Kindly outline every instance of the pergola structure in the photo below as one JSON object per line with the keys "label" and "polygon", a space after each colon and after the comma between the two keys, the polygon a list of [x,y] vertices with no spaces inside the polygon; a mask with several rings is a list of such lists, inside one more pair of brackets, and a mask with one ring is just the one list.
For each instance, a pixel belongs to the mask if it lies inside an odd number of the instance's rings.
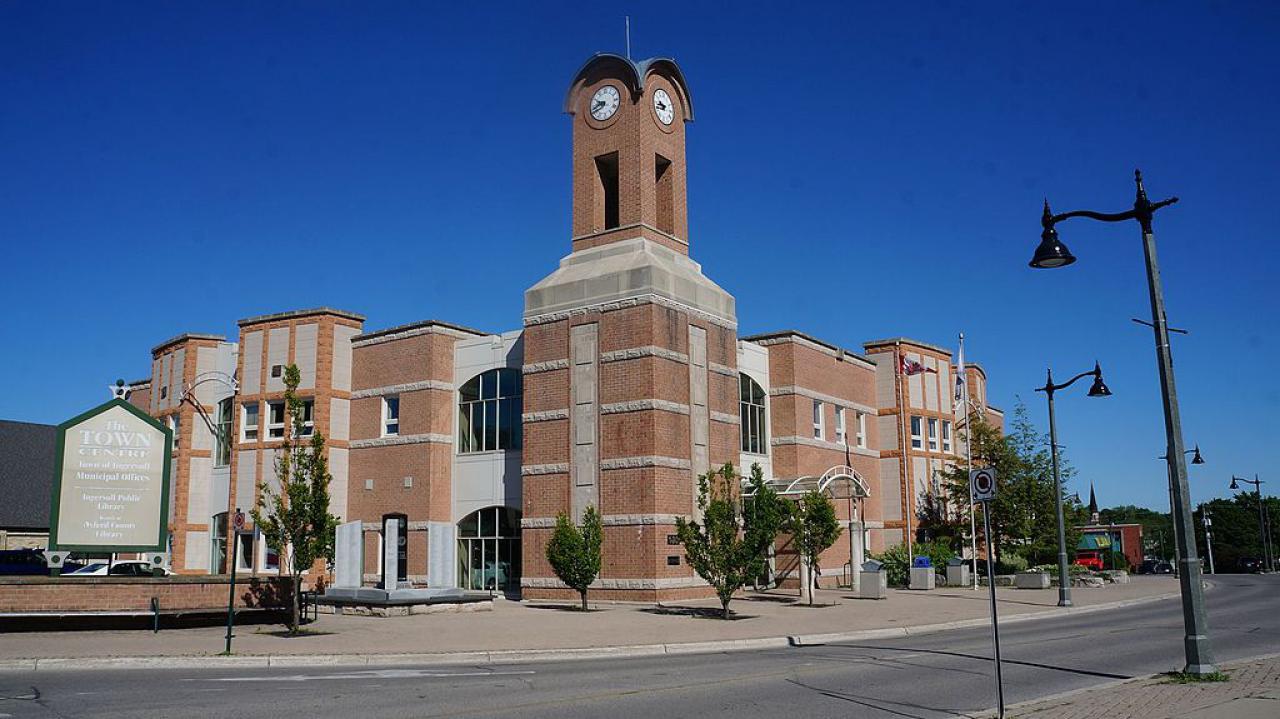
{"label": "pergola structure", "polygon": [[[864,546],[861,522],[856,519],[860,513],[855,511],[858,502],[870,496],[870,489],[868,484],[855,469],[847,465],[838,465],[830,468],[819,476],[807,475],[792,479],[767,479],[765,484],[781,497],[794,498],[802,496],[812,490],[824,494],[833,500],[846,500],[848,507],[848,515],[850,584],[856,590],[858,586],[858,564],[856,555]],[[743,477],[741,481],[741,495],[744,500],[755,495],[755,489],[750,483],[749,478]]]}

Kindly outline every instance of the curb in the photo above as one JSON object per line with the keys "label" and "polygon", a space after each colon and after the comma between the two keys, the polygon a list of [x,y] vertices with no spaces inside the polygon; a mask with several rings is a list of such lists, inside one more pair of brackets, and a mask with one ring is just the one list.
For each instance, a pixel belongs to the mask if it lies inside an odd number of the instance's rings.
{"label": "curb", "polygon": [[[187,669],[343,667],[470,664],[474,665],[650,657],[815,646],[834,642],[905,637],[989,625],[986,617],[927,625],[863,630],[850,632],[680,643],[557,649],[501,650],[433,653],[359,654],[196,656],[139,657],[49,658],[0,660],[0,672],[19,671],[119,670],[140,668]],[[1082,607],[1059,608],[1010,616],[1001,620],[1001,624],[1115,609],[1160,601],[1180,596],[1175,592]]]}

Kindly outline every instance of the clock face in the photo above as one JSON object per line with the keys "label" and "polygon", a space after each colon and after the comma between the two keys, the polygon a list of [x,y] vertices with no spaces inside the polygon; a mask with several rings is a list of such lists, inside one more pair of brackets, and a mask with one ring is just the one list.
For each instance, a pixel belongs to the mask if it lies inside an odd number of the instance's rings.
{"label": "clock face", "polygon": [[665,125],[671,125],[674,119],[674,106],[667,92],[663,89],[657,89],[653,95],[653,103],[656,115],[661,122]]}
{"label": "clock face", "polygon": [[589,111],[593,119],[602,122],[612,117],[618,109],[620,104],[620,93],[614,85],[605,85],[597,90],[591,98]]}

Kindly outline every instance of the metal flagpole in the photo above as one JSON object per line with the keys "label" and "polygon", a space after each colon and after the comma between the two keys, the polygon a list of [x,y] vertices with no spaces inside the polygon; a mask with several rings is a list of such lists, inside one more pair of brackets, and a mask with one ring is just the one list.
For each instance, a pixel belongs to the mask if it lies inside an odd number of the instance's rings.
{"label": "metal flagpole", "polygon": [[906,467],[909,456],[906,422],[906,414],[907,410],[904,397],[904,387],[903,356],[900,342],[895,342],[895,381],[898,392],[899,424],[899,443],[902,448],[901,467],[902,482],[908,486],[906,497],[908,506],[903,507],[903,514],[906,530],[906,542],[908,554],[908,562],[913,561],[913,534],[912,519],[915,509],[915,490],[913,477]]}
{"label": "metal flagpole", "polygon": [[[966,437],[966,470],[972,474],[972,436],[970,406],[967,378],[967,371],[964,365],[964,335],[962,331],[959,335],[959,353],[958,372],[960,387],[961,410],[964,414],[964,422]],[[979,586],[977,566],[976,539],[976,512],[974,499],[970,491],[969,509],[971,553],[972,589],[978,592]]]}

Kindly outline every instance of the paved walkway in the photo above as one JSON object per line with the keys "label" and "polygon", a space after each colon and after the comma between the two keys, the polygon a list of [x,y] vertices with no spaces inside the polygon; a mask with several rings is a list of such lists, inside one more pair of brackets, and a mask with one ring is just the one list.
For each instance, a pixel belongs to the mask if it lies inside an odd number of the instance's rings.
{"label": "paved walkway", "polygon": [[1010,719],[1106,719],[1126,718],[1155,719],[1274,719],[1280,716],[1280,654],[1265,659],[1230,663],[1222,667],[1230,679],[1226,682],[1175,684],[1166,677],[1148,678],[1100,689],[1089,690],[1054,699],[1042,700],[1020,706],[1006,713]]}
{"label": "paved walkway", "polygon": [[[977,592],[970,589],[942,589],[929,592],[894,591],[883,601],[859,600],[838,589],[818,591],[815,608],[797,604],[794,592],[749,593],[731,604],[737,619],[728,622],[710,617],[720,609],[715,600],[681,602],[661,605],[599,604],[589,614],[570,610],[572,603],[496,601],[492,611],[427,614],[393,618],[322,614],[301,637],[284,638],[278,625],[241,626],[236,631],[234,654],[278,657],[294,655],[388,655],[581,649],[643,645],[674,645],[689,650],[688,643],[775,639],[785,643],[788,636],[887,630],[969,621],[982,623],[989,613],[986,588]],[[157,634],[143,630],[11,633],[0,644],[0,660],[57,658],[158,657],[215,655],[223,650],[225,627],[163,630]],[[1130,584],[1074,589],[1075,611],[1089,611],[1089,607],[1146,600],[1177,593],[1177,581],[1169,577],[1135,577]],[[1001,618],[1056,611],[1056,590],[999,589]]]}

